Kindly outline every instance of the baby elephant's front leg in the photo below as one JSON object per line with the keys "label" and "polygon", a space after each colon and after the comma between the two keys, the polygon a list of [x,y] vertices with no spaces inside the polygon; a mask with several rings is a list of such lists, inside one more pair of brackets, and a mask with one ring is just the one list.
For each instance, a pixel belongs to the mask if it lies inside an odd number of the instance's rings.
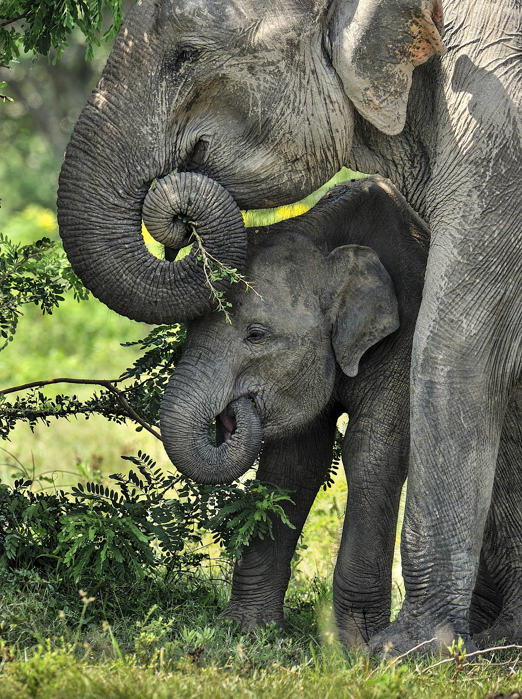
{"label": "baby elephant's front leg", "polygon": [[341,543],[333,580],[333,602],[340,638],[348,647],[366,646],[371,636],[386,627],[390,620],[392,569],[400,495],[407,471],[409,437],[408,422],[408,386],[406,376],[403,382],[397,382],[392,392],[367,390],[362,401],[356,405],[351,416],[343,447],[343,461],[347,477],[348,499]]}
{"label": "baby elephant's front leg", "polygon": [[292,491],[291,497],[295,504],[282,503],[286,513],[295,528],[291,528],[277,519],[273,525],[273,538],[254,539],[244,551],[240,559],[235,564],[230,602],[223,616],[238,621],[244,629],[250,630],[274,621],[282,627],[284,623],[283,603],[291,572],[291,560],[307,516],[332,460],[332,450],[335,432],[335,416],[329,416],[318,419],[303,432],[264,444],[257,479]]}

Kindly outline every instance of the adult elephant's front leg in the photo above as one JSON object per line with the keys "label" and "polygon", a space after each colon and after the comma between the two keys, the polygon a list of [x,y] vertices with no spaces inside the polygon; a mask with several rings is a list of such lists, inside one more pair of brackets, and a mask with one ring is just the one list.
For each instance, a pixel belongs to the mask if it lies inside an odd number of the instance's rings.
{"label": "adult elephant's front leg", "polygon": [[476,642],[483,646],[496,644],[505,639],[510,643],[520,644],[522,639],[522,390],[520,383],[512,392],[503,425],[491,506],[486,524],[483,545],[483,554],[489,573],[502,601],[502,608],[494,622],[482,633],[475,637]]}
{"label": "adult elephant's front leg", "polygon": [[432,243],[426,278],[425,293],[419,316],[412,357],[411,436],[411,456],[405,517],[402,535],[402,562],[406,596],[399,618],[389,629],[372,639],[372,648],[377,651],[393,645],[395,652],[404,652],[421,643],[436,639],[422,650],[434,649],[460,636],[470,642],[469,609],[477,573],[485,523],[490,503],[503,419],[518,360],[519,294],[520,279],[503,275],[503,267],[515,272],[517,265],[501,258],[500,249],[488,251],[484,241],[480,256],[464,265],[463,259],[470,247],[465,238],[459,241],[461,250],[454,241],[438,240]]}
{"label": "adult elephant's front leg", "polygon": [[283,603],[291,572],[290,563],[307,516],[332,460],[332,450],[335,432],[335,415],[329,415],[318,419],[303,432],[265,443],[256,479],[290,490],[295,505],[285,504],[284,508],[295,529],[290,528],[278,519],[273,524],[273,538],[254,539],[237,562],[234,569],[231,598],[224,616],[238,621],[244,629],[251,629],[274,621],[283,627]]}

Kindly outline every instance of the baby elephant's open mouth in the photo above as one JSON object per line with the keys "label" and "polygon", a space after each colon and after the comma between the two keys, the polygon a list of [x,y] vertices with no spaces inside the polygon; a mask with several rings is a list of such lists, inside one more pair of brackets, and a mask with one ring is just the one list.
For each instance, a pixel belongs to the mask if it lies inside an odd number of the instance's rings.
{"label": "baby elephant's open mouth", "polygon": [[217,446],[230,440],[236,429],[237,423],[235,416],[231,413],[230,406],[227,406],[216,418],[216,440]]}

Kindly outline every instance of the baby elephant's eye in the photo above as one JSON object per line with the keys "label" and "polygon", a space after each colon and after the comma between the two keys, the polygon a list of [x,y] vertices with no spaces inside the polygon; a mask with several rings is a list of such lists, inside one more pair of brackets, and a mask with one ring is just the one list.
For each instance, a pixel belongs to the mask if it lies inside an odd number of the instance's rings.
{"label": "baby elephant's eye", "polygon": [[252,344],[257,344],[262,342],[266,340],[269,335],[269,332],[267,328],[263,326],[258,324],[253,324],[255,325],[250,325],[247,329],[246,341]]}

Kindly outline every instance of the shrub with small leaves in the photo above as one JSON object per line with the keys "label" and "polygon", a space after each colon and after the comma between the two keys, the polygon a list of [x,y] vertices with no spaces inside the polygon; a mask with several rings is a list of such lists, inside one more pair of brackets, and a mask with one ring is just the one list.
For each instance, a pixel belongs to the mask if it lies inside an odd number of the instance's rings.
{"label": "shrub with small leaves", "polygon": [[218,486],[201,486],[178,474],[164,474],[150,457],[139,452],[137,457],[124,457],[138,468],[125,475],[110,475],[114,488],[97,483],[80,484],[69,493],[44,494],[31,492],[32,480],[16,481],[12,488],[0,483],[0,567],[11,569],[21,568],[59,571],[61,575],[94,589],[105,581],[136,581],[152,574],[158,566],[164,566],[171,577],[194,571],[209,554],[204,544],[205,533],[211,532],[224,549],[226,560],[240,557],[243,548],[255,537],[272,536],[273,517],[292,527],[281,505],[283,501],[292,502],[290,494],[276,487],[253,480],[240,485]]}
{"label": "shrub with small leaves", "polygon": [[12,488],[0,482],[0,567],[23,569],[36,567],[42,569],[51,567],[55,569],[57,561],[55,551],[58,545],[61,526],[60,518],[69,511],[70,503],[64,491],[49,494],[31,492],[32,481],[20,479],[15,481]]}
{"label": "shrub with small leaves", "polygon": [[[20,55],[20,50],[46,56],[54,49],[56,61],[67,46],[67,40],[74,27],[78,27],[85,36],[87,44],[87,59],[92,60],[94,45],[100,46],[100,38],[104,40],[114,37],[122,24],[121,0],[2,0],[0,8],[0,63],[8,64]],[[114,21],[102,35],[103,13],[104,8],[108,10]]]}
{"label": "shrub with small leaves", "polygon": [[9,238],[0,233],[0,337],[5,341],[0,346],[0,350],[4,349],[15,334],[19,318],[22,314],[21,307],[26,304],[33,303],[39,306],[44,314],[51,314],[63,299],[66,292],[72,291],[77,301],[88,298],[89,293],[74,273],[64,253],[55,250],[55,243],[46,237],[30,245],[13,244]]}

